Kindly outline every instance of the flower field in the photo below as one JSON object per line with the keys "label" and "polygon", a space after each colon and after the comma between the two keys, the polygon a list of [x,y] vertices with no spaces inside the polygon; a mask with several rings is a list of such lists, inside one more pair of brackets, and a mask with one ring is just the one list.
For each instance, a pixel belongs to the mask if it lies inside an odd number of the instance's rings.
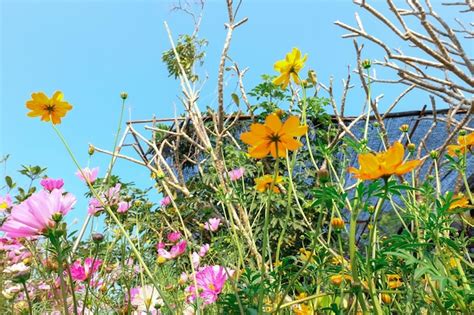
{"label": "flower field", "polygon": [[[137,121],[123,119],[130,95],[123,91],[116,99],[121,101],[120,115],[112,149],[89,145],[87,168],[79,162],[63,127],[80,105],[59,90],[49,94],[38,90],[25,96],[24,119],[41,120],[45,129],[50,129],[64,149],[60,157],[76,165],[75,180],[88,189],[84,196],[74,192],[64,178],[50,178],[44,166],[23,166],[19,172],[6,173],[0,192],[0,314],[404,314],[471,314],[474,307],[473,277],[474,149],[472,34],[472,22],[450,27],[428,1],[407,1],[406,8],[387,0],[388,17],[364,1],[355,1],[357,6],[386,27],[387,34],[398,36],[417,52],[409,56],[366,31],[358,14],[355,27],[336,21],[354,40],[356,62],[342,82],[342,89],[336,89],[331,78],[325,84],[312,64],[313,53],[290,47],[256,85],[246,90],[246,71],[228,56],[233,34],[248,20],[237,16],[240,4],[227,0],[226,37],[218,68],[215,109],[200,103],[202,76],[197,70],[204,57],[205,41],[197,36],[201,16],[195,20],[195,32],[175,38],[165,22],[165,28],[171,42],[162,57],[171,78],[176,79],[182,115]],[[114,167],[118,160],[132,168],[145,169],[153,184],[149,187],[125,181]],[[418,108],[416,114],[395,111],[406,94],[416,92],[432,109]],[[362,42],[380,46],[387,54],[381,62],[364,54]],[[401,92],[381,111],[380,85],[387,89],[403,88]],[[466,11],[458,13],[461,21],[474,9],[468,2],[455,4]],[[360,106],[358,117],[343,114],[349,105]],[[358,104],[349,104],[347,95],[358,89]],[[73,213],[83,213],[80,224],[71,223]],[[230,89],[225,74],[231,72],[236,88]],[[414,119],[400,124],[392,123],[403,115]],[[98,165],[96,156],[107,156],[108,164]],[[377,78],[376,71],[394,76],[389,80]],[[132,139],[132,151],[126,151],[125,139]],[[414,18],[415,30],[406,24]],[[76,206],[83,200],[87,208]],[[149,193],[156,190],[158,199]]]}

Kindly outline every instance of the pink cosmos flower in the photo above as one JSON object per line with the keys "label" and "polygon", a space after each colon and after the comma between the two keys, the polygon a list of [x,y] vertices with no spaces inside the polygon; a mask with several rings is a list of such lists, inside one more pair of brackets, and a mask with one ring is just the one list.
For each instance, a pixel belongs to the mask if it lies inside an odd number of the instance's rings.
{"label": "pink cosmos flower", "polygon": [[235,169],[228,172],[228,176],[231,181],[235,181],[243,177],[244,176],[245,168],[241,167],[236,169]]}
{"label": "pink cosmos flower", "polygon": [[164,197],[160,202],[160,203],[162,207],[166,207],[171,204],[171,198],[168,196]]}
{"label": "pink cosmos flower", "polygon": [[217,231],[221,221],[219,218],[211,218],[204,224],[204,228],[207,230],[214,232]]}
{"label": "pink cosmos flower", "polygon": [[208,251],[210,247],[210,245],[209,244],[206,244],[202,245],[200,249],[199,254],[200,257],[204,257]]}
{"label": "pink cosmos flower", "polygon": [[12,200],[9,194],[8,194],[4,197],[0,196],[0,212],[5,210],[11,207],[12,205]]}
{"label": "pink cosmos flower", "polygon": [[191,256],[192,263],[194,268],[197,269],[199,267],[201,258],[198,253],[194,252],[193,252]]}
{"label": "pink cosmos flower", "polygon": [[168,241],[175,243],[176,242],[181,238],[181,235],[179,231],[176,231],[169,233],[167,236]]}
{"label": "pink cosmos flower", "polygon": [[109,188],[108,191],[103,194],[103,196],[110,205],[115,205],[119,203],[120,201],[120,193],[121,185],[122,184],[118,183],[113,187]]}
{"label": "pink cosmos flower", "polygon": [[88,213],[91,215],[94,215],[98,212],[102,210],[103,210],[103,208],[100,202],[95,198],[91,198],[89,201],[88,209]]}
{"label": "pink cosmos flower", "polygon": [[50,192],[55,189],[61,189],[64,185],[64,183],[63,179],[55,179],[49,178],[45,178],[40,181],[41,186],[46,190],[50,191]]}
{"label": "pink cosmos flower", "polygon": [[29,237],[41,235],[49,228],[54,226],[53,215],[66,215],[76,203],[76,198],[70,193],[63,194],[63,190],[54,189],[51,193],[45,190],[35,193],[20,204],[13,207],[10,215],[4,224],[0,227],[0,231],[5,232],[8,237],[16,238],[23,237]]}
{"label": "pink cosmos flower", "polygon": [[175,258],[181,255],[185,252],[187,245],[187,244],[186,240],[182,240],[171,248],[170,253],[172,258]]}
{"label": "pink cosmos flower", "polygon": [[157,250],[162,249],[164,249],[166,245],[166,244],[162,242],[158,242],[156,246]]}
{"label": "pink cosmos flower", "polygon": [[128,211],[131,206],[131,204],[130,202],[120,201],[118,204],[117,212],[120,213],[124,213]]}
{"label": "pink cosmos flower", "polygon": [[170,251],[168,251],[164,248],[163,243],[159,243],[157,247],[158,249],[158,256],[167,259],[173,259],[181,255],[185,252],[187,245],[187,244],[186,240],[182,240],[176,244],[171,247]]}
{"label": "pink cosmos flower", "polygon": [[[226,281],[228,278],[227,273],[232,276],[233,271],[228,269],[226,273],[225,267],[219,266],[215,266],[208,266],[203,268],[196,273],[196,280],[198,288],[197,289],[199,297],[203,299],[205,305],[211,304],[216,301],[224,286]],[[189,303],[193,302],[196,298],[196,290],[194,284],[189,286],[185,290],[188,295],[187,302]]]}
{"label": "pink cosmos flower", "polygon": [[82,174],[81,171],[77,171],[75,174],[80,180],[86,183],[87,183],[88,180],[91,184],[94,183],[98,176],[99,168],[97,167],[90,169],[87,167],[82,169]]}
{"label": "pink cosmos flower", "polygon": [[98,259],[94,260],[93,258],[89,257],[84,260],[84,264],[82,265],[80,261],[81,260],[76,260],[70,267],[71,275],[74,280],[79,281],[84,281],[88,279],[92,276],[92,274],[96,272],[100,267],[102,264],[102,260]]}

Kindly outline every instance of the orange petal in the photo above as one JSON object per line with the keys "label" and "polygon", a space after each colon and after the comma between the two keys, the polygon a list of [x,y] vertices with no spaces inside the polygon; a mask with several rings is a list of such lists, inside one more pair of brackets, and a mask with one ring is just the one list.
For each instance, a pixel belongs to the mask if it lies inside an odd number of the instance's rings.
{"label": "orange petal", "polygon": [[267,116],[265,120],[265,126],[266,126],[272,130],[273,132],[277,132],[281,129],[282,125],[280,118],[275,114],[271,114]]}
{"label": "orange petal", "polygon": [[396,168],[394,174],[401,175],[402,175],[411,171],[419,165],[420,165],[421,161],[422,160],[413,160],[405,163]]}
{"label": "orange petal", "polygon": [[284,123],[281,131],[285,134],[296,137],[296,136],[300,136],[304,135],[307,131],[308,127],[306,126],[302,126],[301,127],[299,118],[296,116],[290,116]]}
{"label": "orange petal", "polygon": [[254,158],[263,158],[267,156],[270,151],[270,147],[268,143],[263,142],[257,146],[249,148],[249,155]]}
{"label": "orange petal", "polygon": [[302,146],[302,142],[298,141],[291,137],[287,136],[283,136],[280,140],[281,140],[283,146],[288,150],[292,151],[297,149]]}
{"label": "orange petal", "polygon": [[393,168],[397,167],[403,163],[404,152],[404,148],[402,144],[401,143],[397,141],[386,151],[383,155],[385,159],[385,164],[384,166],[387,171],[392,172]]}

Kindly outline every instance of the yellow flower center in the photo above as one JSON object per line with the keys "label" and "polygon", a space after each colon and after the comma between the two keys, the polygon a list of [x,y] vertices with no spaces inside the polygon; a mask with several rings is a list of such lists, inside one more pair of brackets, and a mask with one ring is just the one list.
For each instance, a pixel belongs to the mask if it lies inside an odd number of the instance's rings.
{"label": "yellow flower center", "polygon": [[208,285],[209,289],[214,291],[216,289],[214,285],[212,283]]}
{"label": "yellow flower center", "polygon": [[6,202],[2,202],[1,204],[0,202],[0,209],[6,209],[8,206]]}

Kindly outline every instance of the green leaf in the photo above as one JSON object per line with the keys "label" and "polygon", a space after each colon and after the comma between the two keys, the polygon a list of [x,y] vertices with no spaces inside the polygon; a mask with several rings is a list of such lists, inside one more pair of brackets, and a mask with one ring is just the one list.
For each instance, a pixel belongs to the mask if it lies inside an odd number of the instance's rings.
{"label": "green leaf", "polygon": [[237,106],[241,105],[240,104],[240,101],[238,95],[234,93],[231,94],[232,99]]}

